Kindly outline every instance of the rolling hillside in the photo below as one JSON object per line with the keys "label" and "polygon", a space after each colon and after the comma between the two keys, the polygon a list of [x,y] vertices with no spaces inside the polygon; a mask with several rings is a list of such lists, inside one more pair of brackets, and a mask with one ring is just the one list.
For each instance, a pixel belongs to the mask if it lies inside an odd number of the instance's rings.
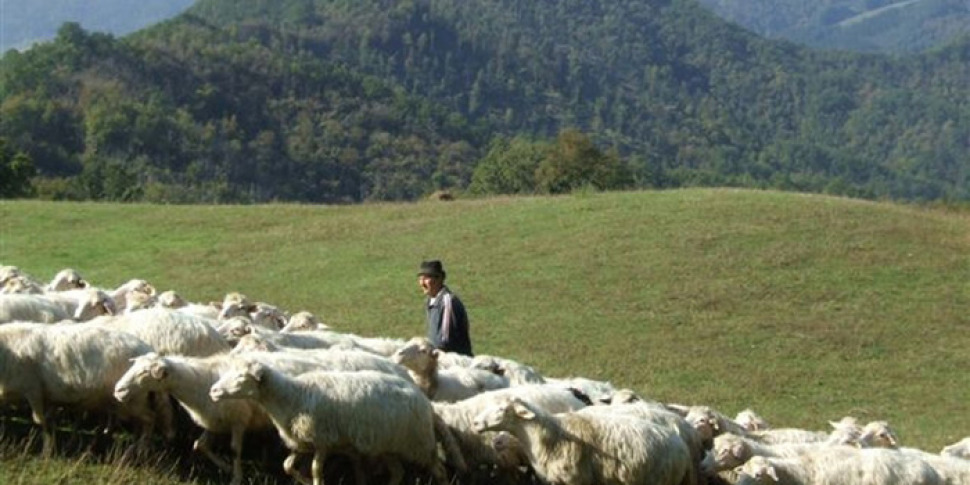
{"label": "rolling hillside", "polygon": [[954,373],[970,364],[967,354],[970,294],[970,214],[821,196],[756,191],[692,190],[587,194],[550,198],[497,198],[447,203],[379,204],[345,207],[285,205],[203,207],[25,202],[0,203],[0,263],[14,264],[42,279],[70,266],[98,285],[114,286],[134,277],[146,278],[161,291],[173,289],[192,301],[218,300],[230,290],[295,311],[311,310],[333,327],[366,335],[408,338],[423,333],[421,298],[414,276],[418,262],[435,256],[444,260],[451,287],[461,295],[470,313],[476,352],[518,359],[551,376],[577,375],[605,379],[663,401],[711,405],[729,414],[751,406],[775,425],[826,429],[826,420],[852,414],[862,420],[887,419],[895,426],[905,444],[935,451],[970,434],[970,418],[964,411],[970,392]]}

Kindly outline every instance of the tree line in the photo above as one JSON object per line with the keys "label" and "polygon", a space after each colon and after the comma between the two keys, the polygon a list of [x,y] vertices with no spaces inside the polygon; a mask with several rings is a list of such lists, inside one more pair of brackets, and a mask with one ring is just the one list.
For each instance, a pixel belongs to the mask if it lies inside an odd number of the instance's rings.
{"label": "tree line", "polygon": [[599,189],[721,185],[821,192],[861,197],[915,200],[967,200],[970,196],[970,68],[970,39],[919,56],[895,57],[807,50],[788,43],[760,39],[718,19],[691,0],[643,0],[534,2],[468,0],[360,1],[312,0],[200,0],[187,14],[121,39],[65,24],[54,41],[0,58],[0,133],[12,151],[31,159],[39,175],[30,179],[37,196],[46,198],[208,203],[286,201],[349,203],[370,200],[412,200],[442,189],[480,193],[557,193],[587,186]]}

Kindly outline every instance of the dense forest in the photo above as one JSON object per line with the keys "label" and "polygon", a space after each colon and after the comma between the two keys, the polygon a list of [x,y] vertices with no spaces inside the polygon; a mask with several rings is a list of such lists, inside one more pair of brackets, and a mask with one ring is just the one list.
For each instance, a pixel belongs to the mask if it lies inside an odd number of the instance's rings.
{"label": "dense forest", "polygon": [[905,53],[918,52],[946,44],[958,36],[970,33],[970,3],[964,0],[698,0],[711,8],[719,15],[768,38],[786,39],[817,48],[850,50],[864,52]]}
{"label": "dense forest", "polygon": [[0,61],[0,133],[12,153],[27,156],[39,175],[29,179],[37,197],[175,202],[257,202],[275,200],[340,203],[374,200],[411,200],[441,189],[485,193],[556,193],[590,185],[599,189],[720,185],[775,188],[905,200],[970,200],[970,37],[918,56],[898,57],[809,50],[787,42],[765,40],[720,19],[693,0],[562,0],[543,2],[503,0],[201,0],[182,16],[120,39],[65,23],[55,40],[22,52],[8,51]]}

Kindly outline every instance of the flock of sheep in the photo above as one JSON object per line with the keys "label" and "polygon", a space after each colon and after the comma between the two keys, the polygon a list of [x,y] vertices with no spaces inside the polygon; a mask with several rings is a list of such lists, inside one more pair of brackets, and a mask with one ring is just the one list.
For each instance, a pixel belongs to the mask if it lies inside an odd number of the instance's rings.
{"label": "flock of sheep", "polygon": [[[831,431],[771,427],[750,409],[730,418],[709,407],[655,402],[601,380],[544,377],[524,363],[494,356],[467,357],[438,351],[423,337],[408,340],[361,336],[330,329],[309,312],[290,313],[232,292],[218,303],[190,303],[172,291],[159,293],[147,281],[134,279],[117,288],[97,288],[67,268],[45,285],[11,265],[0,267],[0,401],[5,406],[28,405],[34,425],[41,427],[45,455],[56,447],[51,420],[55,409],[104,414],[107,423],[129,422],[138,428],[138,446],[151,447],[153,440],[171,440],[179,432],[179,413],[189,417],[197,438],[192,446],[235,485],[246,481],[242,455],[246,433],[275,429],[287,454],[281,468],[301,483],[323,484],[324,462],[334,453],[350,460],[358,484],[380,472],[391,485],[399,485],[407,467],[416,467],[439,484],[468,483],[483,475],[514,484],[534,477],[543,483],[568,485],[635,484],[664,485],[740,484],[823,485],[970,485],[970,437],[934,453],[901,446],[889,424],[881,420],[863,424],[850,417],[831,423]],[[213,443],[228,437],[232,457],[221,456]]]}

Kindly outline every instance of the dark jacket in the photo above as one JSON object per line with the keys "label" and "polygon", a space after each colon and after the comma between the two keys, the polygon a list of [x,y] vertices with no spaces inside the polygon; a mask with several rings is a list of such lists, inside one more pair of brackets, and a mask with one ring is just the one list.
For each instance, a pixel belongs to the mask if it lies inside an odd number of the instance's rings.
{"label": "dark jacket", "polygon": [[460,299],[447,288],[443,287],[435,298],[427,299],[428,339],[440,350],[454,352],[469,356],[473,356],[470,338],[469,323],[465,308]]}

